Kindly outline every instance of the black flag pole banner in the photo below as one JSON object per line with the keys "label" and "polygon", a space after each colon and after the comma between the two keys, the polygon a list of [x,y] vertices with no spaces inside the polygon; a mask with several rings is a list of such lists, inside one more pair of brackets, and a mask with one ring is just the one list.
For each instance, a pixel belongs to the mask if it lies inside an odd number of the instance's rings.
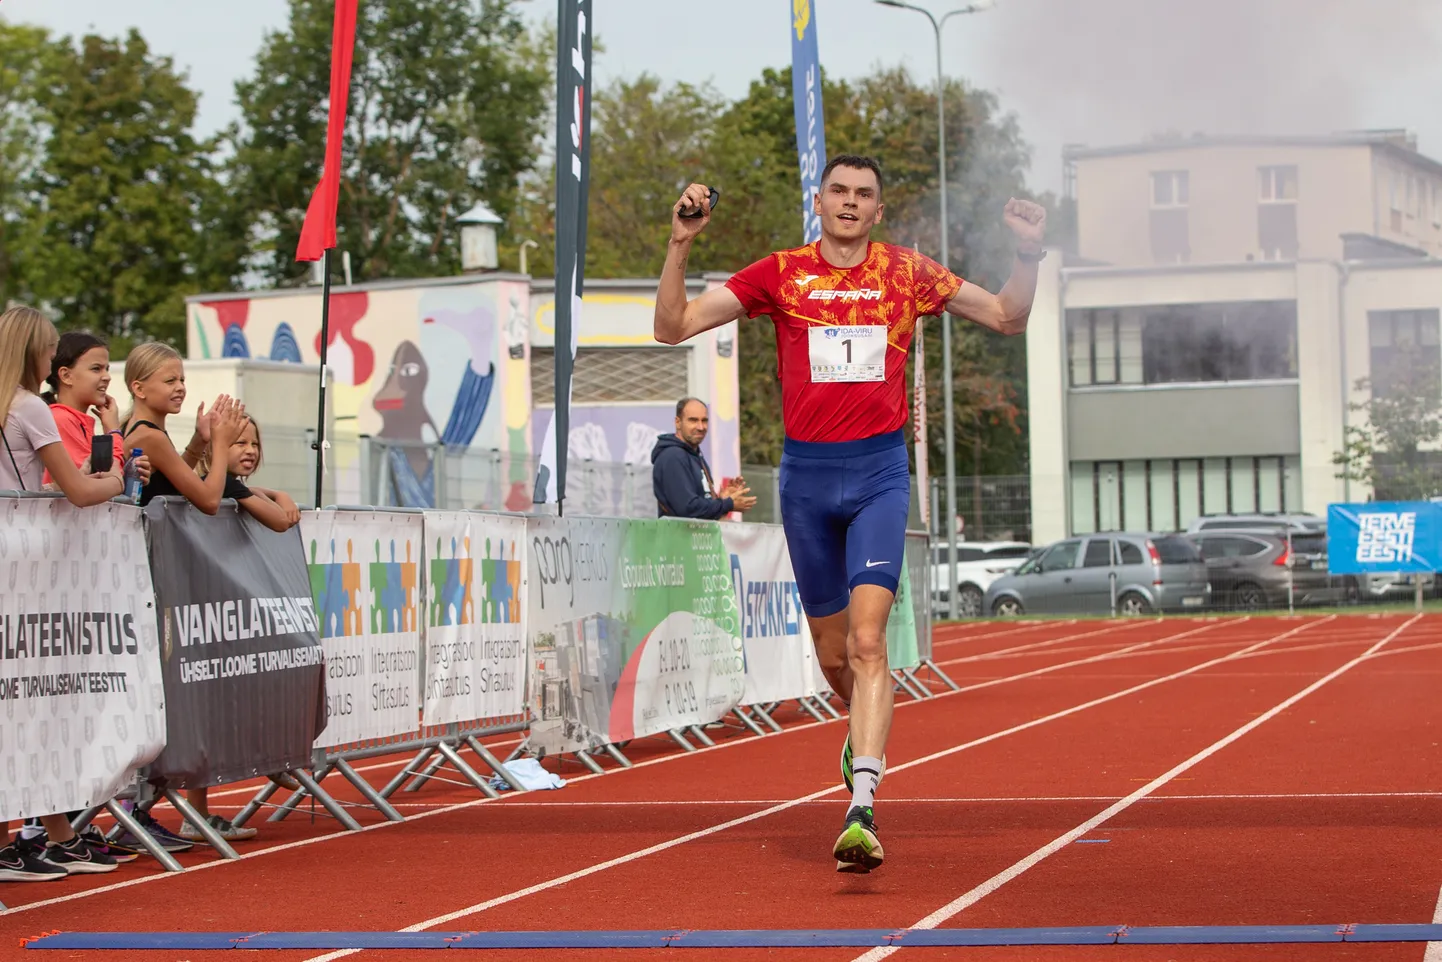
{"label": "black flag pole banner", "polygon": [[206,516],[182,499],[157,498],[145,507],[150,558],[158,607],[161,663],[166,699],[167,745],[149,769],[152,780],[180,788],[197,788],[308,766],[315,737],[325,728],[325,668],[317,618],[299,528],[273,533],[225,501],[216,516]]}
{"label": "black flag pole banner", "polygon": [[542,448],[534,492],[535,503],[555,503],[561,511],[565,492],[572,377],[577,347],[585,264],[586,212],[590,166],[590,139],[592,68],[592,0],[558,0],[556,193],[555,320],[554,328],[555,406]]}

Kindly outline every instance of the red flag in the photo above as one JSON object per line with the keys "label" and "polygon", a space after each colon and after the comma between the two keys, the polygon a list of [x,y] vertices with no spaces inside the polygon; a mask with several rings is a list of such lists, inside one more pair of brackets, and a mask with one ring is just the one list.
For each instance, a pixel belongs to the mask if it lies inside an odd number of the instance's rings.
{"label": "red flag", "polygon": [[326,151],[322,176],[309,204],[296,250],[296,261],[319,261],[326,250],[337,245],[336,218],[341,171],[341,156],[351,75],[358,0],[336,0],[334,25]]}

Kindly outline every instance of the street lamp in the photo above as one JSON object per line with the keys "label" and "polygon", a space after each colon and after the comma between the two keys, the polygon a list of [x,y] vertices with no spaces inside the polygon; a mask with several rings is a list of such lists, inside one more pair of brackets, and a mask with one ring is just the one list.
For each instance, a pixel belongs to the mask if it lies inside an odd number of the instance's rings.
{"label": "street lamp", "polygon": [[[956,618],[957,560],[956,527],[957,508],[956,503],[955,438],[953,402],[952,340],[952,319],[950,313],[943,313],[943,373],[946,495],[949,578],[947,586],[948,612]],[[971,4],[948,11],[938,20],[928,9],[898,0],[876,0],[878,4],[916,11],[926,16],[934,29],[936,54],[940,201],[940,263],[949,269],[949,261],[944,105],[944,77],[942,65],[941,27],[953,16],[978,12],[992,7],[995,0],[977,0]]]}

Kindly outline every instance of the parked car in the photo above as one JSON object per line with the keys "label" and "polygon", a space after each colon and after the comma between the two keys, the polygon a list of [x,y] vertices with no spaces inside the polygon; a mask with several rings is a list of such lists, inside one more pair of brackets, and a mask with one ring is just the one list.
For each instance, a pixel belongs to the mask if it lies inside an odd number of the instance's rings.
{"label": "parked car", "polygon": [[1296,605],[1336,602],[1348,591],[1345,581],[1329,577],[1325,535],[1295,533],[1290,539],[1273,531],[1238,529],[1213,529],[1185,536],[1198,547],[1208,568],[1214,604],[1219,607],[1244,610],[1287,607],[1289,600]]}
{"label": "parked car", "polygon": [[1187,529],[1187,533],[1215,530],[1235,530],[1239,529],[1291,531],[1295,534],[1326,534],[1326,519],[1311,513],[1257,512],[1230,514],[1204,514],[1192,520]]}
{"label": "parked car", "polygon": [[[1027,543],[1011,541],[993,542],[958,542],[957,547],[957,618],[977,618],[983,615],[983,600],[986,590],[997,578],[1014,570],[1024,562],[1034,549]],[[950,573],[948,544],[943,541],[932,545],[932,588],[933,610],[939,613],[945,612],[947,601],[947,587]]]}
{"label": "parked car", "polygon": [[[1190,533],[1225,531],[1271,533],[1285,539],[1290,534],[1295,568],[1308,567],[1310,571],[1328,570],[1326,540],[1326,520],[1313,514],[1257,513],[1206,515],[1195,518],[1187,528]],[[1372,573],[1364,575],[1334,575],[1329,577],[1328,600],[1352,602],[1360,600],[1399,600],[1411,597],[1419,580],[1425,592],[1435,588],[1436,579],[1433,574]]]}
{"label": "parked car", "polygon": [[1206,565],[1194,544],[1183,537],[1148,533],[1107,533],[1067,539],[1051,545],[1010,574],[999,577],[984,594],[984,611],[1000,617],[1027,614],[1111,614],[1114,594],[1118,613],[1133,616],[1165,611],[1202,609],[1210,603],[1212,592]]}

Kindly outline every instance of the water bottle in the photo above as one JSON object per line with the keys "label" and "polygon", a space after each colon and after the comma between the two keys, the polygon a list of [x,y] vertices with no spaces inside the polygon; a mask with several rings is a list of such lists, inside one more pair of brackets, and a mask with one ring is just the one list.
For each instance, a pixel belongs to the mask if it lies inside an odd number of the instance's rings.
{"label": "water bottle", "polygon": [[123,474],[124,480],[124,497],[133,503],[138,503],[140,498],[142,485],[138,475],[135,459],[143,454],[142,449],[131,449],[130,457],[126,463]]}

